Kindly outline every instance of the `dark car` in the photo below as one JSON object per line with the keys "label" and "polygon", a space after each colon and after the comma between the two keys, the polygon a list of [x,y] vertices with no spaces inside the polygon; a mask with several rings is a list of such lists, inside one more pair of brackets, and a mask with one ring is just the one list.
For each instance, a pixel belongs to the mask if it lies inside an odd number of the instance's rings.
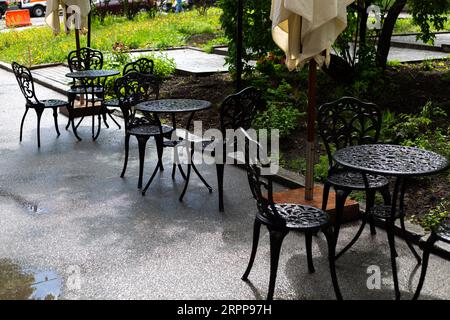
{"label": "dark car", "polygon": [[0,19],[2,18],[8,8],[9,4],[9,1],[1,0],[0,1]]}
{"label": "dark car", "polygon": [[[97,11],[107,12],[115,14],[122,14],[124,9],[124,0],[94,0],[93,2],[95,5]],[[156,0],[128,0],[129,7],[136,11],[145,11],[155,6],[156,4]]]}

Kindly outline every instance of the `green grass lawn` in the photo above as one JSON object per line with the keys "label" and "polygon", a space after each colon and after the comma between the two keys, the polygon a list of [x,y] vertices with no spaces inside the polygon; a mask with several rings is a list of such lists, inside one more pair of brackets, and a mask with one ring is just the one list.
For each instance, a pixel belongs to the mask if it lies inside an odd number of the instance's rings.
{"label": "green grass lawn", "polygon": [[[419,27],[413,24],[413,19],[411,18],[406,18],[402,19],[398,19],[395,26],[394,33],[417,33],[421,31]],[[450,31],[450,16],[447,21],[444,25],[444,29],[439,31]],[[438,31],[432,26],[431,25],[431,29],[432,33]]]}
{"label": "green grass lawn", "polygon": [[[221,13],[221,9],[211,8],[206,16],[201,16],[195,10],[176,14],[161,15],[151,19],[144,13],[138,15],[134,20],[130,21],[123,17],[108,16],[102,24],[95,18],[92,25],[92,40],[91,46],[102,51],[111,51],[116,42],[121,43],[131,49],[144,48],[164,48],[173,46],[194,45],[208,50],[212,44],[226,43],[219,21]],[[53,35],[50,27],[38,27],[29,29],[0,33],[0,60],[7,62],[15,61],[29,65],[65,61],[67,56],[68,52],[75,49],[75,37],[73,32],[67,36],[64,32],[57,36]],[[86,39],[82,36],[82,47],[85,43]]]}

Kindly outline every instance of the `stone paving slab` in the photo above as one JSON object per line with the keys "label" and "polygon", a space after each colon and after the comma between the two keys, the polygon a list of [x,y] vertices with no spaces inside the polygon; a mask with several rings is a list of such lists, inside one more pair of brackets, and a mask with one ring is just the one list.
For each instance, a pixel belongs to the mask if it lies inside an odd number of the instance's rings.
{"label": "stone paving slab", "polygon": [[435,59],[443,59],[449,57],[450,55],[449,53],[442,52],[436,51],[422,50],[402,48],[395,47],[391,47],[388,58],[389,61],[410,62],[422,61],[426,60]]}
{"label": "stone paving slab", "polygon": [[71,82],[71,79],[65,76],[66,74],[70,72],[70,70],[67,66],[63,65],[56,65],[58,66],[54,66],[43,68],[33,69],[32,72],[33,76],[37,77],[44,78],[57,83],[64,86],[69,86]]}
{"label": "stone paving slab", "polygon": [[[198,50],[186,48],[187,49],[178,49],[162,51],[155,51],[156,55],[166,56],[175,60],[176,70],[181,73],[192,75],[208,75],[216,73],[221,73],[228,72],[228,68],[226,65],[224,55],[210,54]],[[131,54],[133,57],[142,55],[143,53],[136,52]]]}
{"label": "stone paving slab", "polygon": [[[392,41],[403,43],[412,44],[418,44],[426,46],[431,46],[430,44],[425,43],[421,40],[417,40],[415,35],[407,35],[403,36],[394,36],[392,37]],[[450,33],[438,33],[440,34],[436,34],[436,37],[434,41],[434,45],[433,46],[438,47],[442,47],[442,45],[450,45]]]}

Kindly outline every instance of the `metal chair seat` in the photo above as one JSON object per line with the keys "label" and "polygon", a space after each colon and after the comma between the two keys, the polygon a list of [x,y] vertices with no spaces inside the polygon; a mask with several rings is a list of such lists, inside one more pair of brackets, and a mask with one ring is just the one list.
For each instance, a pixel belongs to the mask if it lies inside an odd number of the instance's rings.
{"label": "metal chair seat", "polygon": [[126,133],[137,136],[156,136],[161,135],[161,131],[162,130],[162,134],[166,134],[171,132],[174,128],[167,126],[161,126],[161,128],[157,125],[146,124],[142,124],[137,126],[129,128]]}
{"label": "metal chair seat", "polygon": [[[327,177],[327,182],[334,186],[341,188],[346,188],[356,190],[366,190],[366,187],[363,176],[361,173],[345,170],[341,170],[339,171],[333,172]],[[369,189],[379,189],[388,186],[389,181],[385,176],[367,174],[368,185]]]}
{"label": "metal chair seat", "polygon": [[450,219],[445,219],[440,225],[435,232],[438,238],[443,241],[449,243],[450,243]]}
{"label": "metal chair seat", "polygon": [[320,209],[309,206],[296,204],[287,204],[289,203],[281,204],[274,204],[274,205],[280,217],[284,220],[285,226],[290,229],[302,230],[319,229],[329,225],[330,222],[327,213]]}
{"label": "metal chair seat", "polygon": [[[65,101],[56,99],[48,99],[46,100],[40,100],[40,101],[43,105],[44,108],[51,108],[67,106],[69,102]],[[34,107],[31,105],[29,105],[29,107]]]}

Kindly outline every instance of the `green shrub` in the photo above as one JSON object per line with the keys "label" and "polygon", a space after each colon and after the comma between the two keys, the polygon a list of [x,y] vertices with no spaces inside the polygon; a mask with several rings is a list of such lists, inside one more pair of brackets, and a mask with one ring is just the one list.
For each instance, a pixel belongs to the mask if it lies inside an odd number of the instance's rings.
{"label": "green shrub", "polygon": [[254,125],[256,128],[275,129],[279,129],[280,133],[280,137],[287,137],[296,129],[300,126],[300,117],[305,116],[305,112],[300,111],[299,108],[306,105],[306,98],[292,87],[289,83],[283,81],[275,88],[270,87],[263,91],[263,99],[266,101],[267,109],[259,113],[255,118]]}
{"label": "green shrub", "polygon": [[435,230],[440,224],[444,220],[449,217],[450,213],[450,200],[444,200],[437,205],[434,209],[431,209],[422,217],[411,216],[410,219],[412,222],[420,225],[427,231]]}
{"label": "green shrub", "polygon": [[[166,55],[159,53],[149,53],[147,54],[143,54],[135,58],[136,61],[139,58],[147,58],[153,60],[154,64],[154,74],[162,78],[165,78],[171,75],[175,72],[175,64],[174,60]],[[117,49],[110,52],[104,54],[105,58],[104,67],[106,69],[113,69],[122,71],[125,65],[133,60],[128,52],[125,52],[126,48],[122,47],[118,47]],[[110,97],[114,96],[113,90],[113,86],[114,80],[121,76],[118,75],[114,77],[109,77],[106,82],[107,92],[107,96]]]}
{"label": "green shrub", "polygon": [[296,108],[292,105],[280,105],[273,102],[268,102],[268,109],[257,115],[254,121],[254,127],[261,129],[261,128],[268,129],[278,129],[281,137],[285,137],[290,135],[299,125],[299,119],[301,112]]}
{"label": "green shrub", "polygon": [[385,142],[396,143],[407,146],[412,146],[436,152],[450,159],[450,127],[446,131],[438,127],[437,122],[441,119],[446,119],[447,113],[442,109],[429,101],[421,110],[418,114],[399,114],[396,119],[394,114],[386,111],[383,115],[383,119],[381,133],[381,140]]}
{"label": "green shrub", "polygon": [[[320,155],[319,162],[314,165],[314,180],[318,182],[325,182],[327,178],[328,174],[329,165],[328,161],[328,157],[325,155]],[[303,156],[295,159],[288,161],[282,158],[279,165],[292,171],[300,173],[305,176],[306,172],[306,160]]]}

